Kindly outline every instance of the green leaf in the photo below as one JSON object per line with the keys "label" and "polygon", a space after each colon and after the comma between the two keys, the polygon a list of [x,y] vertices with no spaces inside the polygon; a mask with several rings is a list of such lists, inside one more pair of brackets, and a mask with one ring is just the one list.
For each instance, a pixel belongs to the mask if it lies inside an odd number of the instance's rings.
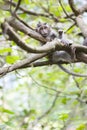
{"label": "green leaf", "polygon": [[30,0],[24,0],[24,3],[28,5],[30,2]]}
{"label": "green leaf", "polygon": [[5,49],[0,49],[0,54],[8,52],[12,52],[12,49],[10,48],[3,48]]}
{"label": "green leaf", "polygon": [[67,113],[63,113],[59,115],[59,119],[63,120],[64,122],[64,120],[68,119],[69,115]]}
{"label": "green leaf", "polygon": [[36,111],[33,109],[32,108],[29,112],[29,116],[31,114],[36,114]]}
{"label": "green leaf", "polygon": [[0,112],[11,114],[14,114],[14,112],[10,110],[6,109],[2,107],[0,107]]}
{"label": "green leaf", "polygon": [[74,26],[68,30],[67,33],[67,34],[71,34],[73,32],[74,28]]}
{"label": "green leaf", "polygon": [[16,61],[20,59],[19,56],[7,56],[6,58],[6,62],[12,64],[16,62]]}
{"label": "green leaf", "polygon": [[66,10],[70,13],[71,11],[71,9],[69,5],[64,5],[66,6]]}
{"label": "green leaf", "polygon": [[75,129],[77,130],[85,130],[85,124],[81,124],[78,128]]}

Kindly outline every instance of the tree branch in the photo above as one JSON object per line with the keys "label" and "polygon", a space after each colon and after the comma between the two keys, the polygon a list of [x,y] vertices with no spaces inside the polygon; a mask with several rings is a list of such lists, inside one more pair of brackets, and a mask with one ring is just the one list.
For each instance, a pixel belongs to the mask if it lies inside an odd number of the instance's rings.
{"label": "tree branch", "polygon": [[42,53],[44,54],[33,54],[29,57],[25,59],[20,61],[17,63],[13,64],[13,65],[8,67],[4,67],[0,69],[0,75],[6,75],[6,73],[13,71],[26,65],[30,64],[35,61],[47,55],[47,53]]}
{"label": "tree branch", "polygon": [[87,12],[87,4],[84,5],[79,9],[78,10],[80,13],[81,14],[85,12]]}
{"label": "tree branch", "polygon": [[82,15],[80,15],[76,17],[76,21],[84,37],[87,37],[87,23],[86,25],[83,19]]}
{"label": "tree branch", "polygon": [[[45,17],[49,17],[49,14],[38,13],[31,11],[27,10],[24,8],[20,6],[19,9],[25,13],[29,15],[40,16]],[[15,7],[18,5],[14,2],[10,2],[12,1],[5,0],[7,3],[13,5]]]}
{"label": "tree branch", "polygon": [[[64,50],[68,52],[72,51],[71,50],[71,47],[69,46],[63,46],[65,45],[61,43],[59,39],[55,39],[51,42],[49,42],[43,46],[36,48],[31,47],[27,46],[25,42],[22,40],[21,39],[18,34],[14,32],[14,31],[9,25],[7,22],[4,22],[4,24],[2,24],[2,30],[5,26],[6,27],[6,31],[9,36],[10,36],[13,41],[15,41],[16,44],[22,48],[22,49],[28,51],[26,52],[39,53],[48,52],[52,51],[50,52],[57,50]],[[27,27],[22,23],[18,21],[13,20],[9,23],[15,28],[16,26],[16,29],[30,35],[30,37],[32,37],[36,39],[43,40],[42,42],[47,42],[47,40],[45,39],[40,35],[36,32]],[[72,47],[76,48],[76,52],[79,52],[77,53],[82,52],[87,53],[87,47],[81,45],[73,44]]]}
{"label": "tree branch", "polygon": [[13,13],[16,14],[16,13],[20,6],[22,0],[18,0],[18,2],[15,9]]}
{"label": "tree branch", "polygon": [[[71,64],[67,62],[58,61],[60,62],[55,63],[49,62],[51,61],[37,62],[33,62],[47,55],[47,53],[44,54],[37,54],[29,55],[31,56],[27,58],[12,65],[7,67],[3,67],[0,69],[0,73],[1,77],[7,74],[8,73],[18,69],[22,69],[27,68],[32,66],[35,67],[47,65],[58,64]],[[87,64],[87,55],[83,54],[84,53],[80,53],[77,55],[79,60],[76,62],[83,62]]]}
{"label": "tree branch", "polygon": [[75,0],[68,0],[70,6],[76,17],[77,16],[79,15],[79,11],[75,8],[74,1]]}
{"label": "tree branch", "polygon": [[50,108],[39,117],[36,119],[37,120],[33,122],[33,123],[40,120],[49,114],[54,107],[58,97],[58,94],[61,92],[57,92],[51,105]]}

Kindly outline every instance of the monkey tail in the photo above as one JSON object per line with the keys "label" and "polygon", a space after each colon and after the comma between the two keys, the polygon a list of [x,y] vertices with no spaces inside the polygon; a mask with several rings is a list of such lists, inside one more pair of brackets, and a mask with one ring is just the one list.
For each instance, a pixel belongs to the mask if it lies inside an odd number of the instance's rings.
{"label": "monkey tail", "polygon": [[62,70],[70,75],[78,77],[87,77],[87,75],[83,74],[76,73],[72,72],[61,65],[59,64],[57,64],[61,70]]}

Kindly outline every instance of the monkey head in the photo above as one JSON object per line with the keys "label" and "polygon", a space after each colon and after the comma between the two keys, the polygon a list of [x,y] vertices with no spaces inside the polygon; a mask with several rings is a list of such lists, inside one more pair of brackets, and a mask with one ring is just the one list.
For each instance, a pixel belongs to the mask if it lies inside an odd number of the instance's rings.
{"label": "monkey head", "polygon": [[61,29],[58,30],[59,38],[60,39],[64,38],[63,37],[64,31]]}
{"label": "monkey head", "polygon": [[50,31],[50,26],[46,23],[44,23],[38,22],[36,29],[36,31],[42,35],[42,36],[46,38],[48,36],[49,36],[51,29]]}

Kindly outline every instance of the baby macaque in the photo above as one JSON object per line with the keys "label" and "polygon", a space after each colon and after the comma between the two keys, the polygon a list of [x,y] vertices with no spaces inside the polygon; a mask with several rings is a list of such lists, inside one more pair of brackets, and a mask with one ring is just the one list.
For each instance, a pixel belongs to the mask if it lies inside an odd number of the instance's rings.
{"label": "baby macaque", "polygon": [[[55,51],[52,56],[52,61],[55,62],[64,61],[71,62],[72,60],[71,55],[65,51]],[[67,46],[71,45],[71,43],[69,42],[70,41],[64,38],[64,34],[63,30],[58,30],[58,37],[63,44]]]}
{"label": "baby macaque", "polygon": [[62,40],[61,41],[64,45],[68,45],[69,46],[73,44],[74,43],[70,40],[66,39],[66,37],[64,35],[64,31],[62,30],[58,30],[58,38]]}

